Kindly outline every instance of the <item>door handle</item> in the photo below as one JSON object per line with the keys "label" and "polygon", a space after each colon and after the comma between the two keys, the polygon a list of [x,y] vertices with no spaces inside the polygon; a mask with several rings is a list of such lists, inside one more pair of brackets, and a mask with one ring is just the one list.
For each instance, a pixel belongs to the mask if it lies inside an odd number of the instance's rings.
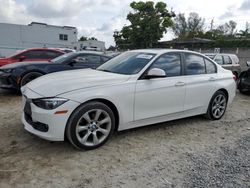
{"label": "door handle", "polygon": [[185,83],[183,82],[178,82],[174,85],[177,87],[185,86]]}
{"label": "door handle", "polygon": [[213,77],[211,77],[210,76],[209,81],[215,81],[217,80]]}

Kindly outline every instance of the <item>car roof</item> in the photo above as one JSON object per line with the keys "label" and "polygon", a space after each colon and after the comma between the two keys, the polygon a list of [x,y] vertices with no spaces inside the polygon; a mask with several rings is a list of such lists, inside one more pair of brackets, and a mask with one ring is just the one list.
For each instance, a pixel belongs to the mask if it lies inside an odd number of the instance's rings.
{"label": "car roof", "polygon": [[203,53],[206,55],[231,55],[236,56],[236,54],[224,53]]}
{"label": "car roof", "polygon": [[76,53],[80,53],[91,54],[104,55],[104,53],[102,52],[92,51],[84,50],[80,50],[82,51],[73,52]]}
{"label": "car roof", "polygon": [[90,51],[86,50],[82,50],[82,51],[73,52],[71,53],[80,54],[91,54],[98,55],[110,58],[111,57],[105,54],[104,53],[104,52]]}
{"label": "car roof", "polygon": [[30,48],[22,50],[22,52],[27,51],[39,50],[43,51],[44,50],[48,50],[55,51],[59,52],[64,53],[64,52],[58,49],[48,48]]}
{"label": "car roof", "polygon": [[186,52],[200,55],[202,53],[200,53],[193,51],[186,50],[174,49],[140,49],[136,50],[131,50],[133,53],[133,51],[135,52],[150,53],[158,54],[158,55],[170,52]]}
{"label": "car roof", "polygon": [[104,52],[99,51],[95,51],[87,50],[81,50],[76,52],[80,52],[91,53],[102,54]]}

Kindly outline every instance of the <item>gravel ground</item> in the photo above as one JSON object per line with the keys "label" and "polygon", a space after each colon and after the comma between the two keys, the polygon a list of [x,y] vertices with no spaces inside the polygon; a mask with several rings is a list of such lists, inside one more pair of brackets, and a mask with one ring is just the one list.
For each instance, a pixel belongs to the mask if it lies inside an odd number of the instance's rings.
{"label": "gravel ground", "polygon": [[97,187],[155,187],[159,188],[178,187],[220,187],[245,188],[250,187],[250,96],[238,94],[232,105],[228,109],[223,119],[219,121],[210,121],[199,116],[145,127],[115,134],[107,144],[96,150],[80,152],[76,150],[67,142],[49,142],[38,138],[28,133],[24,130],[20,120],[20,107],[21,97],[13,93],[0,91],[0,187],[54,187],[80,188]]}

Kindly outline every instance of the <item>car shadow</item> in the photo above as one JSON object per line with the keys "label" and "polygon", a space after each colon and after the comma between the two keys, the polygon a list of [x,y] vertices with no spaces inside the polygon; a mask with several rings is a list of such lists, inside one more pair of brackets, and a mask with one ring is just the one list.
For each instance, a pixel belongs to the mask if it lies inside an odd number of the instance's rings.
{"label": "car shadow", "polygon": [[184,126],[188,126],[188,124],[190,124],[200,122],[205,122],[210,121],[203,116],[201,115],[197,115],[199,116],[194,116],[180,119],[163,122],[155,124],[147,125],[139,127],[126,130],[117,132],[114,134],[118,135],[129,134],[132,132],[137,132],[137,133],[157,130],[161,129],[163,130],[170,129],[178,127],[178,128]]}
{"label": "car shadow", "polygon": [[0,89],[0,97],[3,96],[21,96],[21,93],[14,90],[8,90]]}
{"label": "car shadow", "polygon": [[246,91],[248,92],[241,93],[241,95],[248,96],[250,96],[250,91]]}
{"label": "car shadow", "polygon": [[[209,121],[201,116],[196,116],[192,117],[155,124],[145,126],[117,132],[113,135],[109,141],[103,146],[96,150],[112,150],[122,143],[123,143],[124,139],[134,139],[138,136],[142,136],[144,135],[147,137],[148,134],[158,134],[160,130],[160,132],[166,132],[166,135],[174,136],[178,134],[182,131],[182,128],[188,126],[193,126],[191,125],[198,122],[202,127],[202,122]],[[21,132],[23,138],[21,142],[22,147],[14,147],[9,151],[5,154],[10,155],[21,153],[24,153],[32,151],[34,154],[38,155],[43,153],[47,153],[49,155],[55,153],[68,153],[68,154],[72,153],[84,152],[82,153],[90,152],[87,150],[79,150],[73,147],[70,142],[66,139],[62,142],[58,142],[48,141],[38,137],[28,132],[23,129]]]}

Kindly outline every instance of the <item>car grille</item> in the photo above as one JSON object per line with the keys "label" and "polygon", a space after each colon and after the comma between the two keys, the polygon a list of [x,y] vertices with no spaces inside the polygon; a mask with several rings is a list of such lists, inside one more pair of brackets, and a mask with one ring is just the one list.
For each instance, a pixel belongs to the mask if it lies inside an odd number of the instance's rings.
{"label": "car grille", "polygon": [[24,108],[24,113],[30,116],[32,115],[31,108],[31,100],[30,99],[26,99],[25,105]]}
{"label": "car grille", "polygon": [[25,105],[24,108],[24,112],[25,120],[35,129],[42,132],[48,132],[49,128],[49,126],[43,123],[39,122],[34,122],[32,119],[31,103],[31,100],[30,99],[26,99]]}

